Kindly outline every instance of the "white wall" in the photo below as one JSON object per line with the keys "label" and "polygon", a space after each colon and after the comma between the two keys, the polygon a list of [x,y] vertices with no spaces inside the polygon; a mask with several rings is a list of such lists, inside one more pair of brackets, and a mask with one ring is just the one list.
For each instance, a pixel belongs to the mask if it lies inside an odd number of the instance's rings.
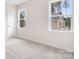
{"label": "white wall", "polygon": [[56,31],[58,32],[54,31],[48,31],[48,0],[30,0],[27,2],[17,6],[18,9],[22,8],[26,8],[28,13],[28,16],[26,25],[27,25],[25,29],[21,29],[17,27],[18,31],[17,29],[17,36],[27,39],[39,42],[43,43],[56,47],[64,49],[69,51],[73,51],[74,46],[73,48],[74,45],[73,40],[74,42],[74,35],[73,34],[75,33],[71,32],[62,32]]}
{"label": "white wall", "polygon": [[16,6],[11,4],[6,3],[5,7],[6,5],[5,9],[6,13],[5,12],[6,16],[5,14],[6,18],[6,22],[7,34],[6,32],[7,37],[11,37],[16,35]]}

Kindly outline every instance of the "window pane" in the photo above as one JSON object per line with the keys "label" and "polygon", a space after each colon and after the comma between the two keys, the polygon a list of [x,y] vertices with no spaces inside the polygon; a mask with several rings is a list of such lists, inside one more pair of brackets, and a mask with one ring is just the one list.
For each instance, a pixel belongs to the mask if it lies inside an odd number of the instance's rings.
{"label": "window pane", "polygon": [[61,11],[63,15],[67,16],[71,16],[72,12],[72,4],[71,6],[72,0],[62,0],[61,7]]}

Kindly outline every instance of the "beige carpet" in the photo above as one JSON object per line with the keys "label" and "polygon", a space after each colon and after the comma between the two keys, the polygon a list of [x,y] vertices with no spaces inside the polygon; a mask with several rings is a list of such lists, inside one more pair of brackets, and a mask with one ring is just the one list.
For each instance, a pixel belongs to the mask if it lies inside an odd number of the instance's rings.
{"label": "beige carpet", "polygon": [[6,55],[6,58],[4,59],[74,59],[73,56],[73,54],[65,53],[67,52],[63,53],[62,54],[62,50],[60,53],[60,49],[53,48],[46,46],[33,42],[21,39],[15,38],[9,38],[11,39],[7,39],[6,42],[6,53],[5,51]]}

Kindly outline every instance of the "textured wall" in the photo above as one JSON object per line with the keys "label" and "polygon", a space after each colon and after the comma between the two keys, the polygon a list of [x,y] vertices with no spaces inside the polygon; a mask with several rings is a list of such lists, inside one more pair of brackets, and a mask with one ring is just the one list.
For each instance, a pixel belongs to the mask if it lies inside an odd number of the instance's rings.
{"label": "textured wall", "polygon": [[56,47],[64,49],[69,51],[73,51],[73,46],[74,42],[73,44],[74,39],[73,35],[74,37],[73,33],[74,34],[73,32],[68,32],[54,31],[48,31],[48,0],[29,0],[29,1],[17,6],[18,9],[25,8],[27,9],[28,14],[27,21],[26,25],[28,25],[23,29],[21,29],[17,27],[17,36],[27,39],[28,38],[30,40],[36,41],[42,43],[43,43]]}

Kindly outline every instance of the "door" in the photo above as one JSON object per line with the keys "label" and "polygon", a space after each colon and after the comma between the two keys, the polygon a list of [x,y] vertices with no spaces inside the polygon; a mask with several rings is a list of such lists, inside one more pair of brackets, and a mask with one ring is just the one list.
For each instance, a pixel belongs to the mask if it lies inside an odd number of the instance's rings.
{"label": "door", "polygon": [[15,18],[16,20],[15,16],[16,16],[15,12],[8,12],[7,23],[8,23],[7,27],[8,27],[7,31],[8,29],[7,34],[8,35],[6,36],[11,37],[15,35]]}

